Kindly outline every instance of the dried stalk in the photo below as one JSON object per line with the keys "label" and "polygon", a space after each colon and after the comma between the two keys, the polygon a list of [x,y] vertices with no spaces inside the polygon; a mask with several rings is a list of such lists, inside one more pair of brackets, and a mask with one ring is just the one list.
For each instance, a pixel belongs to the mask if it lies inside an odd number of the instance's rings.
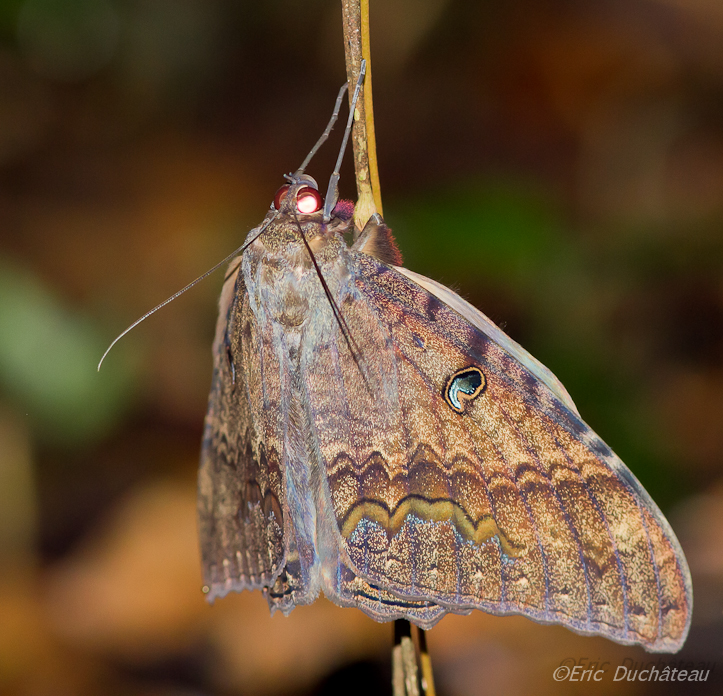
{"label": "dried stalk", "polygon": [[392,676],[393,696],[435,696],[436,692],[433,679],[431,661],[427,648],[425,632],[421,628],[417,630],[419,652],[418,656],[411,637],[411,626],[408,621],[403,619],[394,621],[394,642],[392,654]]}
{"label": "dried stalk", "polygon": [[[383,214],[376,151],[372,94],[372,78],[369,24],[369,0],[342,0],[342,14],[347,78],[349,86],[357,84],[362,59],[366,60],[366,75],[356,106],[352,134],[355,174],[358,195],[354,218],[357,236],[373,213]],[[394,644],[392,654],[393,674],[392,679],[394,696],[421,696],[435,696],[431,662],[427,649],[424,631],[419,630],[418,634],[421,671],[420,679],[417,655],[411,636],[411,626],[407,620],[396,620],[394,624]],[[352,93],[351,88],[349,94],[351,100]]]}
{"label": "dried stalk", "polygon": [[366,76],[355,112],[355,117],[352,133],[353,152],[358,198],[355,210],[355,224],[358,230],[362,229],[371,215],[375,213],[383,214],[376,154],[372,93],[372,77],[369,32],[369,0],[342,0],[342,15],[345,53],[348,83],[352,85],[357,82],[362,58],[367,61]]}
{"label": "dried stalk", "polygon": [[424,630],[418,628],[419,654],[419,658],[421,671],[422,691],[425,696],[436,696],[436,691],[434,683],[431,658],[428,651],[426,640],[426,634]]}
{"label": "dried stalk", "polygon": [[420,686],[415,648],[411,636],[411,626],[409,622],[403,619],[394,621],[394,644],[392,656],[393,660],[393,696],[420,696]]}

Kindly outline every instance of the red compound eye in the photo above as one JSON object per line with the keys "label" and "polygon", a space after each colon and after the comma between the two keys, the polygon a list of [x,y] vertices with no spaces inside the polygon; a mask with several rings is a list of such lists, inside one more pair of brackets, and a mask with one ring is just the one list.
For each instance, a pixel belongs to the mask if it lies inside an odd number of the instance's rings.
{"label": "red compound eye", "polygon": [[274,208],[279,211],[281,203],[283,201],[287,194],[290,187],[288,183],[279,188],[275,195],[274,200]]}
{"label": "red compound eye", "polygon": [[314,213],[321,209],[323,201],[318,191],[310,187],[302,187],[297,194],[297,209],[299,213],[307,214]]}

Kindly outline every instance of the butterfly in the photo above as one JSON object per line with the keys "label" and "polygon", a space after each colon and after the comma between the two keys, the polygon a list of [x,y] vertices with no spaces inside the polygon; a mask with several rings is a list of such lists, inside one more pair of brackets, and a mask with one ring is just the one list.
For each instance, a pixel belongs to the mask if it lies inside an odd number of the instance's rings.
{"label": "butterfly", "polygon": [[327,193],[326,205],[314,180],[299,170],[279,189],[262,224],[250,232],[241,254],[231,263],[222,290],[213,350],[214,366],[199,474],[199,513],[204,589],[210,602],[232,591],[262,589],[273,613],[313,602],[321,593],[340,606],[357,607],[377,621],[405,618],[426,630],[448,613],[467,614],[476,608],[497,615],[520,614],[542,623],[559,623],[581,634],[598,635],[660,653],[680,650],[690,626],[693,587],[685,558],[670,524],[630,470],[582,420],[570,396],[554,375],[478,310],[448,288],[401,266],[401,255],[384,220],[375,214],[350,246],[344,237],[352,228],[353,205]]}

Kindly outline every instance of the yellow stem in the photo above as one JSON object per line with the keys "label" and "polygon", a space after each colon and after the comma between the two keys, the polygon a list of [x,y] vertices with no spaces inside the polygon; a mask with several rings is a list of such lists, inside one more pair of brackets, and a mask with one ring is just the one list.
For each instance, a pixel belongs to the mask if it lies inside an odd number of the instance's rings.
{"label": "yellow stem", "polygon": [[376,148],[372,87],[372,78],[369,15],[369,0],[361,0],[361,40],[362,56],[366,61],[366,73],[364,89],[365,116],[367,137],[368,163],[370,174],[370,181],[376,210],[381,216],[383,214]]}

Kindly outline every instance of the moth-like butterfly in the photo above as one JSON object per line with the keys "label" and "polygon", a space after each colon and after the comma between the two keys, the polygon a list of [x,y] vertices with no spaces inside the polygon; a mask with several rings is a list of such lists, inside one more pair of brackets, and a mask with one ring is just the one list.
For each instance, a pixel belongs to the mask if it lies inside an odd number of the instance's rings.
{"label": "moth-like butterfly", "polygon": [[447,613],[467,614],[476,608],[497,615],[514,614],[662,652],[679,651],[688,633],[692,606],[691,578],[681,547],[666,519],[629,469],[582,420],[568,393],[554,375],[478,310],[445,286],[404,268],[392,235],[378,214],[372,217],[350,247],[343,236],[352,228],[352,206],[327,193],[326,208],[315,181],[299,170],[279,189],[262,224],[250,232],[242,253],[231,263],[223,287],[213,350],[214,367],[199,476],[199,511],[204,587],[208,600],[246,589],[262,589],[272,612],[314,602],[320,592],[340,606],[357,607],[378,621],[405,618],[426,630]]}

